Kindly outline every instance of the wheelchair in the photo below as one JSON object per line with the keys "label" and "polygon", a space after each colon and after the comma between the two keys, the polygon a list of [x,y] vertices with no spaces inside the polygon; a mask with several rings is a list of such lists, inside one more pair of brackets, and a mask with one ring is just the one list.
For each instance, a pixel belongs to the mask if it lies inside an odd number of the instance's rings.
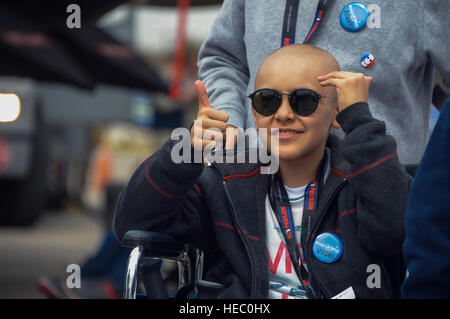
{"label": "wheelchair", "polygon": [[[223,284],[202,280],[204,254],[200,249],[196,249],[193,255],[188,245],[172,236],[165,234],[148,231],[132,230],[126,232],[122,240],[122,246],[133,248],[128,259],[126,272],[125,276],[124,299],[165,299],[169,298],[169,294],[161,274],[161,264],[163,260],[176,262],[178,270],[178,290],[175,295],[170,297],[175,299],[198,298],[198,291],[196,286],[200,285],[205,288],[222,288]],[[140,278],[146,294],[142,295],[137,294],[138,288],[138,278]],[[194,268],[191,266],[195,263]]]}
{"label": "wheelchair", "polygon": [[[172,236],[166,234],[148,231],[136,230],[131,230],[126,232],[122,240],[122,246],[133,248],[128,258],[125,281],[124,299],[140,299],[144,298],[153,299],[165,299],[169,298],[169,294],[161,274],[161,264],[163,260],[172,261],[176,262],[178,270],[178,290],[175,295],[170,297],[177,299],[198,298],[198,293],[197,284],[205,288],[222,288],[223,284],[202,280],[203,270],[204,253],[200,249],[196,249],[193,255],[186,243]],[[390,274],[394,292],[394,298],[400,298],[400,287],[406,275],[406,268],[401,253],[385,259],[385,264]],[[404,166],[407,173],[412,177],[414,177],[418,168],[418,164],[409,164]],[[140,279],[146,294],[137,294],[138,288],[138,279]]]}

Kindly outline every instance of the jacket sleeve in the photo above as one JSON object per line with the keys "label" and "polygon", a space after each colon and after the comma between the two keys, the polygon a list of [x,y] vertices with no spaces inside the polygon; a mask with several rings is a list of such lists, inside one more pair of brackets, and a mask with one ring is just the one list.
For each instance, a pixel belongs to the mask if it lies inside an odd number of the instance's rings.
{"label": "jacket sleeve", "polygon": [[212,245],[213,231],[208,212],[199,193],[199,187],[195,184],[203,170],[203,164],[183,163],[178,164],[173,161],[171,155],[172,149],[176,142],[170,139],[164,145],[164,146],[142,163],[134,173],[125,188],[121,192],[116,205],[113,227],[116,236],[120,241],[127,230],[144,230],[165,233],[182,239],[202,249],[207,249],[208,244]]}
{"label": "jacket sleeve", "polygon": [[424,54],[430,59],[433,64],[440,72],[446,86],[450,87],[450,65],[449,61],[450,43],[450,33],[447,31],[450,30],[450,21],[449,17],[450,7],[450,1],[434,0],[423,0],[423,36],[422,34]]}
{"label": "jacket sleeve", "polygon": [[411,178],[400,163],[398,158],[395,139],[386,133],[385,123],[372,117],[367,103],[355,103],[338,114],[337,119],[345,133],[342,148],[342,153],[346,161],[350,162],[350,174],[347,176],[356,200],[356,218],[358,225],[357,235],[362,244],[373,254],[381,256],[387,256],[398,253],[401,249],[405,234],[404,227],[404,214],[406,210],[408,194]]}
{"label": "jacket sleeve", "polygon": [[198,63],[199,70],[198,71],[199,79],[203,81],[208,91],[208,95],[212,106],[216,109],[226,112],[229,116],[228,124],[232,125],[239,128],[245,128],[247,115],[246,104],[246,91],[249,79],[249,73],[244,40],[245,20],[245,0],[225,0],[208,36],[205,40],[199,52]]}
{"label": "jacket sleeve", "polygon": [[448,102],[443,110],[433,131],[422,161],[416,174],[409,199],[408,209],[406,213],[406,237],[403,252],[409,274],[402,287],[402,298],[450,298],[450,230],[450,165],[450,149],[449,145],[450,129],[450,102]]}

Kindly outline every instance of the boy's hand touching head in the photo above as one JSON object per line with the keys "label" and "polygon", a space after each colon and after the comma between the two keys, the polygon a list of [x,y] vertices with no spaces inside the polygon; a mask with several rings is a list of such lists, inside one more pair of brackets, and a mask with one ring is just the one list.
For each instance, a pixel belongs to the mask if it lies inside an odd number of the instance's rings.
{"label": "boy's hand touching head", "polygon": [[335,87],[337,93],[339,112],[340,112],[352,104],[359,102],[368,102],[369,88],[372,78],[361,73],[348,72],[342,71],[335,71],[318,77],[319,84],[324,87],[331,86]]}

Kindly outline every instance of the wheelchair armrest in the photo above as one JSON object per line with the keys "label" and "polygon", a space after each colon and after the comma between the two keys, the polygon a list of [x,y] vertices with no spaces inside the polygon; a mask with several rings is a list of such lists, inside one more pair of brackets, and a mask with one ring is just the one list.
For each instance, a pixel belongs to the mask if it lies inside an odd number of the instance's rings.
{"label": "wheelchair armrest", "polygon": [[126,232],[122,240],[122,245],[126,247],[134,247],[141,246],[143,250],[142,257],[160,257],[177,258],[182,253],[186,251],[185,247],[185,243],[170,235],[155,232],[138,230],[132,230]]}

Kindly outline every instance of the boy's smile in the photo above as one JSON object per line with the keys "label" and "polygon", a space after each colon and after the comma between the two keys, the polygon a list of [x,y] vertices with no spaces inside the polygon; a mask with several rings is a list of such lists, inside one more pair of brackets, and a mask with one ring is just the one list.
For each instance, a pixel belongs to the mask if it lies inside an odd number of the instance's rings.
{"label": "boy's smile", "polygon": [[297,137],[304,132],[304,131],[292,129],[288,129],[280,128],[278,137],[279,141],[286,141]]}

